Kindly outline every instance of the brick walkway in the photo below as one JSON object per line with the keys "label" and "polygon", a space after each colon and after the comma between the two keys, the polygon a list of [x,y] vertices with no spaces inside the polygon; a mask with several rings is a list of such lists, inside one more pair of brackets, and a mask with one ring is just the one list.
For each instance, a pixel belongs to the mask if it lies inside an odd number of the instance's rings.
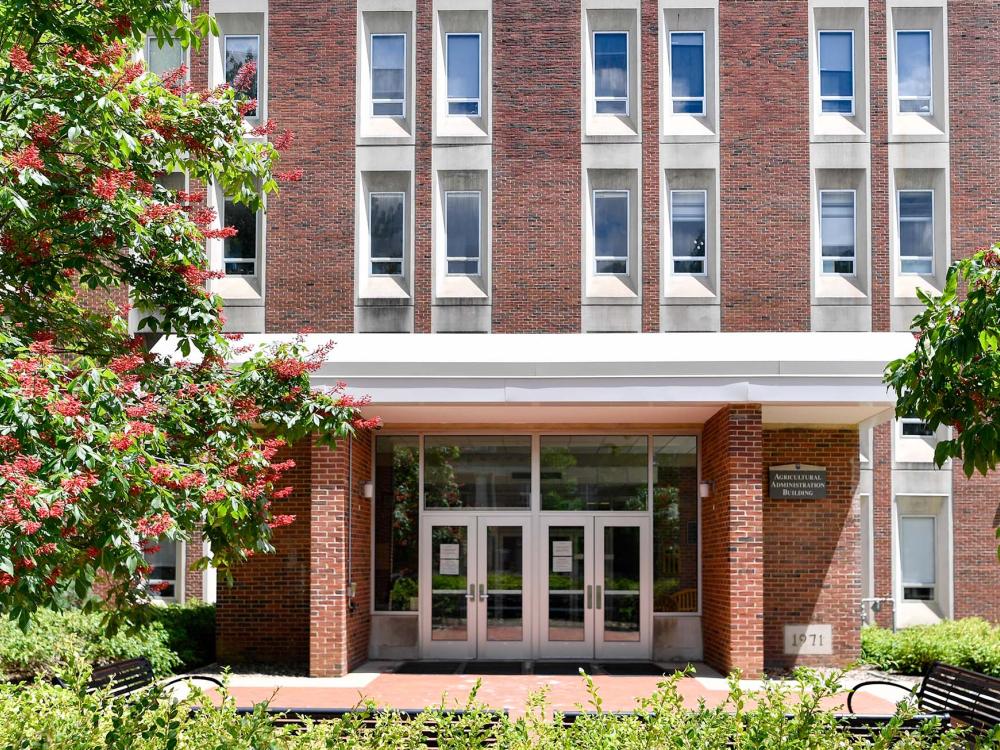
{"label": "brick walkway", "polygon": [[[387,665],[371,663],[343,678],[313,678],[258,675],[235,675],[230,678],[230,691],[240,706],[249,706],[261,701],[270,701],[271,706],[287,708],[350,708],[369,699],[382,707],[417,708],[444,703],[447,707],[461,707],[478,680],[482,680],[477,702],[496,708],[507,708],[515,715],[521,713],[529,695],[543,688],[548,689],[548,702],[554,710],[590,709],[584,680],[577,676],[395,674],[385,672]],[[603,701],[603,710],[632,710],[637,697],[650,696],[655,690],[660,677],[595,675],[593,679]],[[700,666],[695,677],[682,679],[678,687],[687,707],[695,708],[702,698],[710,708],[724,703],[728,693],[724,679],[709,668]],[[890,714],[901,693],[895,692],[861,694],[856,702],[859,713]],[[844,711],[843,695],[827,703],[827,708]],[[759,686],[759,682],[745,681],[744,685],[750,689]]]}

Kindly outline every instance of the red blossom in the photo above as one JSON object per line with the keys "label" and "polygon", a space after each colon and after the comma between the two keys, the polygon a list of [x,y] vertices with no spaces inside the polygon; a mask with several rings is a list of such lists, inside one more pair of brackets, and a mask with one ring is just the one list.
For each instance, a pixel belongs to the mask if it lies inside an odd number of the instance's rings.
{"label": "red blossom", "polygon": [[86,490],[98,483],[98,479],[96,475],[92,473],[86,472],[62,480],[61,486],[70,497],[78,497]]}
{"label": "red blossom", "polygon": [[68,396],[54,402],[49,405],[48,410],[54,414],[60,415],[64,417],[71,418],[80,415],[83,409],[83,403],[73,396]]}
{"label": "red blossom", "polygon": [[253,61],[249,61],[242,66],[237,73],[232,82],[233,88],[239,91],[249,91],[253,85],[256,79],[257,69],[257,63]]}
{"label": "red blossom", "polygon": [[130,421],[127,426],[127,431],[130,435],[139,436],[147,436],[153,434],[155,430],[155,426],[147,422],[137,421]]}
{"label": "red blossom", "polygon": [[382,427],[382,419],[378,416],[368,419],[360,418],[353,420],[352,424],[356,430],[374,430]]}
{"label": "red blossom", "polygon": [[21,445],[17,438],[11,435],[5,435],[0,435],[0,451],[9,452],[20,450]]}
{"label": "red blossom", "polygon": [[0,572],[0,587],[8,587],[16,582],[16,578],[10,574],[5,572]]}
{"label": "red blossom", "polygon": [[296,182],[301,181],[304,173],[303,169],[299,168],[293,170],[282,172],[276,172],[274,175],[277,180],[284,182]]}
{"label": "red blossom", "polygon": [[133,444],[134,440],[131,435],[123,434],[115,434],[110,438],[109,443],[111,447],[119,451],[124,451],[130,448]]}
{"label": "red blossom", "polygon": [[159,514],[155,514],[148,517],[139,519],[137,523],[137,531],[142,538],[158,538],[174,526],[174,520],[168,513],[164,512]]}
{"label": "red blossom", "polygon": [[225,239],[234,237],[238,234],[238,230],[233,225],[220,228],[203,230],[202,233],[205,239]]}
{"label": "red blossom", "polygon": [[133,371],[144,363],[145,359],[142,355],[136,354],[123,355],[113,359],[108,365],[109,369],[117,374],[121,375],[125,373]]}
{"label": "red blossom", "polygon": [[41,522],[37,521],[26,521],[21,522],[20,526],[24,533],[28,535],[32,535],[36,533],[42,526]]}
{"label": "red blossom", "polygon": [[14,45],[9,54],[9,59],[12,67],[16,70],[23,73],[30,73],[34,68],[24,48],[18,45]]}
{"label": "red blossom", "polygon": [[287,526],[295,521],[295,515],[282,514],[274,515],[268,525],[271,529]]}
{"label": "red blossom", "polygon": [[31,375],[20,375],[18,379],[20,387],[19,390],[20,394],[26,398],[41,398],[47,396],[51,389],[49,382],[43,377]]}
{"label": "red blossom", "polygon": [[295,134],[291,131],[286,129],[279,137],[275,139],[273,143],[276,149],[280,151],[287,150],[293,143],[295,139]]}
{"label": "red blossom", "polygon": [[168,589],[172,584],[166,581],[157,581],[159,582],[150,583],[148,587],[151,592],[157,593],[161,593]]}
{"label": "red blossom", "polygon": [[43,556],[51,554],[56,551],[56,543],[50,542],[38,546],[36,550],[36,555]]}
{"label": "red blossom", "polygon": [[224,488],[216,488],[215,489],[211,489],[205,492],[204,499],[206,503],[214,503],[219,502],[225,499],[227,494]]}
{"label": "red blossom", "polygon": [[63,124],[63,120],[60,114],[56,113],[51,113],[46,116],[42,122],[36,123],[31,126],[30,132],[34,141],[39,144],[45,146],[51,145],[54,137]]}
{"label": "red blossom", "polygon": [[9,154],[4,154],[4,158],[19,172],[29,168],[40,172],[44,167],[44,163],[41,158],[38,146],[33,143],[30,143],[20,150]]}
{"label": "red blossom", "polygon": [[245,99],[239,103],[239,111],[240,115],[245,117],[251,113],[256,111],[258,104],[258,99]]}
{"label": "red blossom", "polygon": [[273,120],[268,119],[265,123],[256,127],[251,130],[251,135],[256,136],[263,136],[273,134],[276,128],[276,126]]}

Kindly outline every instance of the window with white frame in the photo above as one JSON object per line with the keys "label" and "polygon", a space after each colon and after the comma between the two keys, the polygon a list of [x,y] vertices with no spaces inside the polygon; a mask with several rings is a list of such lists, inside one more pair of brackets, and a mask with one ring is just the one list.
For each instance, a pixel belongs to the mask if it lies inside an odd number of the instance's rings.
{"label": "window with white frame", "polygon": [[670,33],[670,55],[672,111],[676,114],[687,114],[701,116],[706,115],[706,90],[705,33],[700,31],[679,31]]}
{"label": "window with white frame", "polygon": [[393,34],[371,34],[371,86],[372,116],[377,117],[405,117],[406,77],[406,34],[395,33]]}
{"label": "window with white frame", "polygon": [[936,556],[936,517],[932,516],[902,515],[899,519],[900,579],[903,601],[935,601],[937,557]]}
{"label": "window with white frame", "polygon": [[594,245],[595,253],[595,273],[599,275],[628,275],[629,237],[629,190],[593,190],[593,201]]}
{"label": "window with white frame", "polygon": [[854,31],[819,31],[819,63],[821,112],[853,116],[855,111],[854,86]]}
{"label": "window with white frame", "polygon": [[900,433],[902,437],[914,437],[918,438],[933,437],[936,432],[931,428],[927,422],[915,416],[907,416],[900,419]]}
{"label": "window with white frame", "polygon": [[857,254],[856,239],[856,190],[820,190],[820,225],[822,270],[823,274],[855,275]]}
{"label": "window with white frame", "polygon": [[896,30],[896,70],[898,113],[905,114],[932,115],[933,111],[932,52],[931,53],[932,34],[931,30]]}
{"label": "window with white frame", "polygon": [[405,211],[405,192],[370,192],[369,197],[369,235],[371,244],[369,254],[372,276],[399,276],[403,274]]}
{"label": "window with white frame", "polygon": [[479,117],[481,113],[481,35],[477,33],[446,33],[447,100],[448,114],[454,116]]}
{"label": "window with white frame", "polygon": [[898,230],[901,273],[927,275],[934,274],[934,190],[898,190]]}
{"label": "window with white frame", "polygon": [[159,599],[170,600],[176,600],[178,593],[178,556],[181,546],[176,540],[162,539],[144,551],[144,557],[150,569],[147,579],[151,595]]}
{"label": "window with white frame", "polygon": [[223,263],[225,274],[231,276],[252,277],[258,275],[258,213],[245,204],[236,202],[226,198],[221,219],[224,226],[233,227],[237,231],[235,236],[225,238],[223,244]]}
{"label": "window with white frame", "polygon": [[447,275],[478,275],[480,271],[481,245],[481,213],[482,193],[478,191],[447,191],[445,195],[445,222]]}
{"label": "window with white frame", "polygon": [[[225,79],[227,84],[234,86],[240,70],[249,63],[259,66],[260,60],[260,35],[225,35],[224,40],[224,59]],[[239,87],[238,95],[243,98],[259,101],[259,68],[247,83]],[[249,120],[259,117],[258,106],[244,113]]]}
{"label": "window with white frame", "polygon": [[670,190],[670,221],[673,274],[706,275],[707,196],[707,190]]}
{"label": "window with white frame", "polygon": [[629,35],[625,31],[606,32],[594,32],[594,76],[595,110],[597,114],[622,115],[629,115],[629,78],[628,55]]}
{"label": "window with white frame", "polygon": [[178,69],[184,62],[184,48],[174,40],[165,40],[161,46],[155,35],[148,35],[146,42],[146,54],[145,59],[148,70],[161,78],[166,74]]}

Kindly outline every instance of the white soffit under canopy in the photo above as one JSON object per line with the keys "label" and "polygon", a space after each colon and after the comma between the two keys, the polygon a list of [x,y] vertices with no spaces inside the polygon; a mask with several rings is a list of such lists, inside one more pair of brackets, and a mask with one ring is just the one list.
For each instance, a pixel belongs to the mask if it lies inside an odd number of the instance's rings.
{"label": "white soffit under canopy", "polygon": [[[336,346],[312,379],[317,388],[347,381],[351,394],[371,396],[372,408],[387,424],[488,423],[693,424],[704,422],[723,404],[760,403],[766,424],[856,425],[890,418],[894,399],[881,380],[887,363],[912,351],[914,338],[908,333],[795,333],[515,334],[310,334],[304,338],[310,349],[335,340]],[[293,339],[294,335],[246,335],[241,345],[266,345]],[[161,340],[153,350],[180,359],[171,339]]]}

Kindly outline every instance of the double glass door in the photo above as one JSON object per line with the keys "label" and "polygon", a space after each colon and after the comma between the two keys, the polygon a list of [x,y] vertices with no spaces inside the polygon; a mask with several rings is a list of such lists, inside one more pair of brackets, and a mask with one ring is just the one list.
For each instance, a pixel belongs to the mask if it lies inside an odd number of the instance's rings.
{"label": "double glass door", "polygon": [[541,544],[545,567],[541,576],[539,658],[649,658],[651,625],[650,592],[651,545],[649,519],[595,516],[582,518],[567,515],[559,518],[545,517],[541,519]]}
{"label": "double glass door", "polygon": [[648,658],[651,651],[651,544],[649,519],[632,516],[620,517],[578,513],[545,514],[538,516],[455,514],[426,514],[421,527],[421,626],[423,658],[462,659],[559,659]]}
{"label": "double glass door", "polygon": [[506,516],[468,516],[463,514],[440,520],[428,520],[423,527],[422,549],[429,550],[421,562],[422,653],[425,658],[476,659],[525,659],[531,656],[533,635],[527,606],[531,591],[527,573],[530,548],[530,518]]}

